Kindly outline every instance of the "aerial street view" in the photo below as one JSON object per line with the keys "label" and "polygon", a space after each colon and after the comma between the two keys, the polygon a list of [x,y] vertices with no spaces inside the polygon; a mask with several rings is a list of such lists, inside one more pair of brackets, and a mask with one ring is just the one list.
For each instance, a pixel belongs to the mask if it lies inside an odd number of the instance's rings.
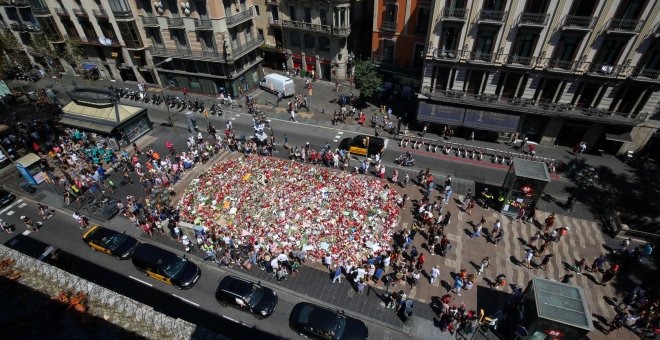
{"label": "aerial street view", "polygon": [[660,335],[660,293],[657,246],[660,239],[660,2],[641,0],[335,0],[324,1],[176,0],[0,0],[0,337],[10,339],[82,338],[215,339],[486,339],[490,340],[655,339]]}

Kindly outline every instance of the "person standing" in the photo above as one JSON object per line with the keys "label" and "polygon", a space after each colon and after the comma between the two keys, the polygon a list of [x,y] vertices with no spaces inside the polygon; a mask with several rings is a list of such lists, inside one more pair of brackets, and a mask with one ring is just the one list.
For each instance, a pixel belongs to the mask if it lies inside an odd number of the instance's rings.
{"label": "person standing", "polygon": [[530,248],[529,247],[526,251],[524,258],[524,261],[525,265],[528,269],[532,269],[531,264],[531,260],[534,256],[534,251]]}
{"label": "person standing", "polygon": [[456,275],[454,284],[453,289],[452,291],[456,293],[459,296],[461,296],[460,292],[463,286],[463,279]]}
{"label": "person standing", "polygon": [[520,207],[520,208],[517,215],[516,220],[517,221],[522,222],[523,224],[527,223],[525,222],[526,218],[526,210],[524,207]]}
{"label": "person standing", "polygon": [[497,234],[493,236],[493,241],[495,245],[495,246],[499,246],[500,241],[502,240],[505,234],[505,233],[504,229],[500,229],[498,233]]}
{"label": "person standing", "polygon": [[550,215],[549,216],[545,221],[544,232],[549,232],[547,231],[551,230],[555,223],[555,215],[554,213]]}
{"label": "person standing", "polygon": [[24,223],[26,226],[26,228],[32,232],[36,232],[35,233],[39,231],[38,227],[34,221],[30,218],[25,216],[21,216],[20,218]]}
{"label": "person standing", "polygon": [[495,237],[493,236],[497,234],[498,234],[501,229],[501,223],[500,219],[496,219],[496,221],[493,226],[493,228],[491,232],[491,236]]}
{"label": "person standing", "polygon": [[423,267],[423,263],[424,265],[425,259],[424,254],[420,254],[417,259],[416,265],[416,269],[421,270]]}
{"label": "person standing", "polygon": [[341,279],[342,269],[340,265],[335,265],[335,270],[333,276],[332,282],[333,284],[337,282],[341,283]]}
{"label": "person standing", "polygon": [[403,180],[402,184],[403,188],[407,188],[406,187],[410,179],[409,175],[407,172]]}

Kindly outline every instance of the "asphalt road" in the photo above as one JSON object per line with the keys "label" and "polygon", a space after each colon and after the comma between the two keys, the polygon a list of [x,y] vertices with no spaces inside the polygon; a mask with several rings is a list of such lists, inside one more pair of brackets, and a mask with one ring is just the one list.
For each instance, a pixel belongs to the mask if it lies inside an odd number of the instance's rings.
{"label": "asphalt road", "polygon": [[[277,309],[269,318],[260,320],[249,314],[230,307],[222,307],[216,301],[214,295],[218,283],[223,276],[227,275],[225,271],[211,266],[205,263],[198,263],[202,269],[202,277],[191,290],[179,290],[171,286],[146,276],[135,269],[130,261],[120,261],[110,256],[93,251],[83,243],[81,238],[83,232],[69,214],[59,211],[52,217],[44,222],[43,226],[38,233],[29,233],[19,218],[24,215],[36,221],[39,219],[36,203],[20,196],[14,203],[0,211],[0,217],[17,228],[13,234],[0,233],[0,242],[36,258],[48,260],[52,254],[43,255],[50,245],[61,251],[56,264],[64,269],[98,284],[151,306],[155,309],[170,316],[183,319],[233,339],[243,338],[258,339],[290,339],[300,337],[288,327],[288,317],[295,304],[306,300],[282,290],[275,286],[270,286],[278,293],[279,301]],[[367,321],[370,333],[370,339],[400,339],[409,338],[407,335],[387,329]],[[136,228],[128,228],[127,234],[137,237],[140,233]]]}

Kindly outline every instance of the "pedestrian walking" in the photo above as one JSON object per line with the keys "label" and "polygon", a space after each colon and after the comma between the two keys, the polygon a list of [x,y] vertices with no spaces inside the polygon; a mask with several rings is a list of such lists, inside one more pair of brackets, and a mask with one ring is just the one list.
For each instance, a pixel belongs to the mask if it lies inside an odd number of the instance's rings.
{"label": "pedestrian walking", "polygon": [[507,280],[506,276],[507,275],[501,274],[496,277],[495,284],[494,288],[499,290],[500,287],[505,287],[507,284]]}
{"label": "pedestrian walking", "polygon": [[417,282],[420,278],[421,276],[418,270],[416,269],[412,271],[410,283],[411,284],[411,288],[416,286]]}
{"label": "pedestrian walking", "polygon": [[606,286],[608,282],[612,280],[616,275],[619,269],[619,264],[615,264],[603,274],[600,285],[605,286]]}
{"label": "pedestrian walking", "polygon": [[459,296],[461,296],[460,292],[463,286],[463,279],[456,275],[454,285],[452,291],[458,295]]}
{"label": "pedestrian walking", "polygon": [[491,232],[491,236],[493,236],[497,234],[501,229],[501,223],[500,219],[496,219],[495,223],[494,224]]}
{"label": "pedestrian walking", "polygon": [[31,218],[25,216],[21,216],[20,218],[24,223],[26,226],[26,228],[32,232],[36,232],[35,233],[39,231],[38,226]]}
{"label": "pedestrian walking", "polygon": [[483,272],[489,265],[489,257],[485,257],[481,262],[478,269],[477,274],[477,276],[480,276]]}
{"label": "pedestrian walking", "polygon": [[425,259],[424,254],[420,254],[417,259],[416,265],[416,269],[421,270],[423,267],[423,263],[424,265]]}
{"label": "pedestrian walking", "polygon": [[403,188],[407,188],[406,187],[410,179],[409,175],[407,172],[403,180],[402,185]]}
{"label": "pedestrian walking", "polygon": [[364,290],[366,287],[366,285],[363,279],[361,279],[356,282],[357,293],[359,294],[363,294]]}
{"label": "pedestrian walking", "polygon": [[499,244],[504,237],[505,233],[504,229],[500,229],[498,233],[497,234],[493,236],[493,241],[495,245],[495,246],[499,246]]}
{"label": "pedestrian walking", "polygon": [[526,216],[526,209],[523,207],[521,207],[518,212],[516,219],[516,221],[522,222],[523,224],[527,223],[525,222]]}
{"label": "pedestrian walking", "polygon": [[544,232],[548,232],[554,226],[555,222],[555,215],[553,212],[545,221]]}
{"label": "pedestrian walking", "polygon": [[14,229],[13,225],[8,224],[6,221],[0,218],[0,229],[2,229],[2,231],[6,232],[9,234],[13,233]]}
{"label": "pedestrian walking", "polygon": [[45,220],[51,217],[55,214],[55,212],[50,210],[47,205],[42,204],[38,203],[37,205],[39,210],[39,213],[42,219]]}
{"label": "pedestrian walking", "polygon": [[439,278],[440,274],[439,266],[437,265],[436,265],[431,269],[430,282],[432,284]]}
{"label": "pedestrian walking", "polygon": [[525,266],[529,269],[531,269],[531,260],[534,256],[534,250],[530,248],[528,248],[524,256],[524,260]]}

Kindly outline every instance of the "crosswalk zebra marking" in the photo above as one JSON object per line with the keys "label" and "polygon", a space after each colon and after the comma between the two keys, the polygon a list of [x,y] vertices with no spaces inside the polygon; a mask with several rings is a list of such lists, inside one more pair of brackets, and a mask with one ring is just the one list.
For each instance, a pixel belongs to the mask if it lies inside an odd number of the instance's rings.
{"label": "crosswalk zebra marking", "polygon": [[8,216],[14,215],[12,214],[16,213],[12,210],[8,212],[5,214]]}
{"label": "crosswalk zebra marking", "polygon": [[28,205],[27,204],[27,203],[24,202],[22,203],[19,205],[18,204],[18,208],[22,208]]}

